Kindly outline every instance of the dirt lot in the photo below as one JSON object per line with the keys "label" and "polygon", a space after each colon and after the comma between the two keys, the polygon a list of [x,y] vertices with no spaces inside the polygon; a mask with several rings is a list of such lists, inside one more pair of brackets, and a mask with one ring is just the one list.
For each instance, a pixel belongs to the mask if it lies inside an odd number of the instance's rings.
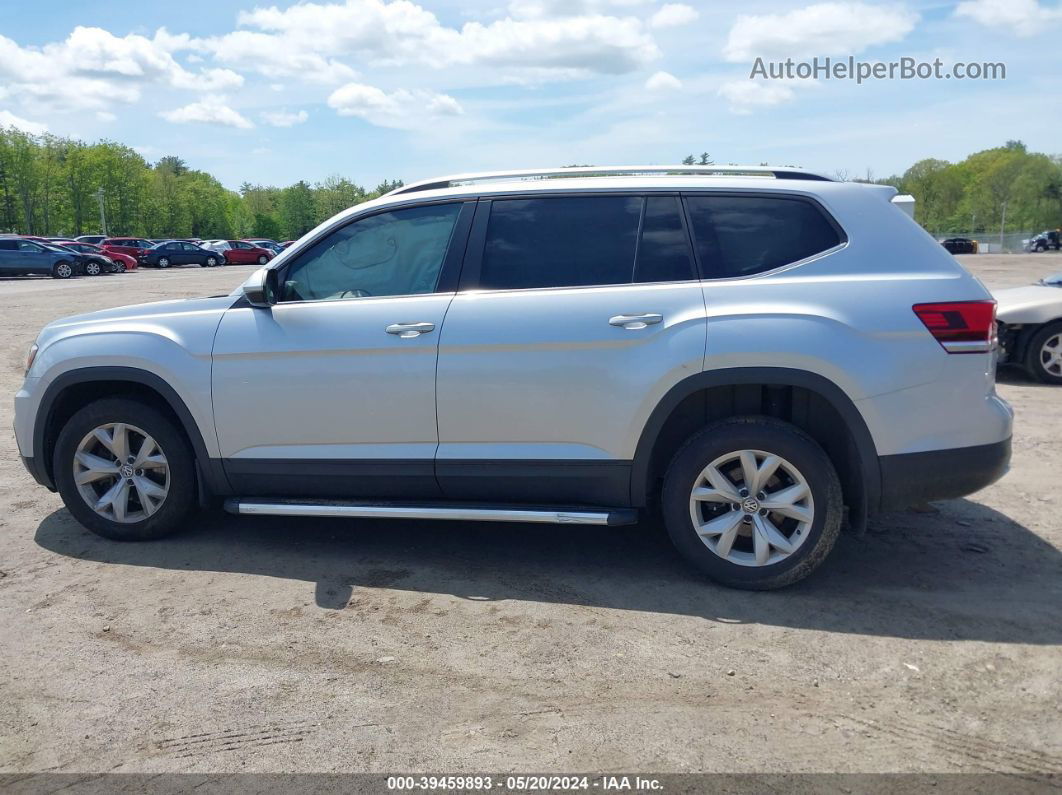
{"label": "dirt lot", "polygon": [[[0,434],[0,771],[606,771],[1001,771],[1033,775],[1062,771],[1062,392],[1006,373],[999,390],[1018,410],[1012,471],[1002,481],[969,499],[938,504],[938,511],[879,516],[864,538],[844,537],[819,575],[781,593],[743,593],[716,587],[688,571],[656,526],[610,529],[445,523],[258,520],[203,514],[178,537],[150,544],[120,545],[92,536],[22,470],[10,431]],[[11,428],[11,400],[21,378],[24,353],[43,324],[61,315],[141,301],[228,292],[251,270],[150,271],[69,282],[0,280],[0,428]],[[991,287],[1022,284],[1062,267],[1062,255],[964,257]]]}

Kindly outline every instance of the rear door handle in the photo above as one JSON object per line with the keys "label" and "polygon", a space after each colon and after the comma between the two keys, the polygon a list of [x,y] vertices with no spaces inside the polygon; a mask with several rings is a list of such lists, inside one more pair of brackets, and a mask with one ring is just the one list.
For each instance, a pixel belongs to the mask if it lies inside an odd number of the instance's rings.
{"label": "rear door handle", "polygon": [[397,335],[401,338],[413,338],[425,333],[433,331],[435,327],[434,323],[428,322],[420,322],[416,323],[400,323],[392,324],[386,327],[385,331],[389,334]]}
{"label": "rear door handle", "polygon": [[646,328],[647,326],[660,323],[663,319],[663,315],[656,313],[646,313],[644,314],[618,315],[609,319],[610,325],[616,326],[631,330],[637,330]]}

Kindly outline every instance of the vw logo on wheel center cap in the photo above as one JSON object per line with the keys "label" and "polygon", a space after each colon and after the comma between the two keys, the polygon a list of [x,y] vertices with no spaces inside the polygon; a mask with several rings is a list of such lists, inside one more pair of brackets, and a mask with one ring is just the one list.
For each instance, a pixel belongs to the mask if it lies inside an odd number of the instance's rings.
{"label": "vw logo on wheel center cap", "polygon": [[740,506],[745,513],[752,514],[757,513],[760,509],[760,505],[758,501],[751,497],[745,497]]}
{"label": "vw logo on wheel center cap", "polygon": [[120,467],[120,474],[122,478],[132,478],[134,474],[134,470],[132,466],[128,464],[125,464]]}

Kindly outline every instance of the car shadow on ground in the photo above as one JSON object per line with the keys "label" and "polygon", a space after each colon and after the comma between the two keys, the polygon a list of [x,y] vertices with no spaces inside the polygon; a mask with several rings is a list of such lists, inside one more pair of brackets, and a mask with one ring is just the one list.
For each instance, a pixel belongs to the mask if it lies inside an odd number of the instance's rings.
{"label": "car shadow on ground", "polygon": [[260,575],[314,583],[317,607],[333,610],[345,609],[356,589],[386,588],[480,600],[519,600],[687,615],[715,622],[757,624],[892,637],[1034,644],[1062,644],[1062,626],[1056,609],[1062,602],[1062,553],[1028,529],[983,505],[959,499],[921,513],[907,512],[878,516],[864,536],[843,535],[824,566],[807,580],[779,592],[742,592],[714,585],[684,565],[658,523],[612,528],[542,525],[232,517],[218,512],[199,513],[183,533],[157,542],[113,543],[85,531],[64,508],[51,514],[37,527],[36,540],[41,547],[68,557],[111,564]]}

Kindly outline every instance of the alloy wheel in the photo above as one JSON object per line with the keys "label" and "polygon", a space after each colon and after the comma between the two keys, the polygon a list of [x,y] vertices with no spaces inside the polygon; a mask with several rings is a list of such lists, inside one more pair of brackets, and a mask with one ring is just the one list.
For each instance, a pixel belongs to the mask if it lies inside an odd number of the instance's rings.
{"label": "alloy wheel", "polygon": [[143,521],[157,512],[165,501],[170,487],[170,470],[164,451],[151,436],[137,426],[121,423],[109,423],[93,429],[78,443],[73,462],[74,482],[80,495],[91,509],[106,519],[125,524]]}
{"label": "alloy wheel", "polygon": [[720,558],[741,566],[765,566],[777,563],[792,555],[808,538],[815,516],[814,503],[809,483],[794,465],[778,455],[760,450],[740,450],[721,455],[705,467],[695,481],[689,499],[690,516],[697,534],[704,545]]}
{"label": "alloy wheel", "polygon": [[1044,371],[1055,377],[1062,377],[1062,333],[1051,336],[1047,339],[1041,347],[1039,360],[1040,364]]}

